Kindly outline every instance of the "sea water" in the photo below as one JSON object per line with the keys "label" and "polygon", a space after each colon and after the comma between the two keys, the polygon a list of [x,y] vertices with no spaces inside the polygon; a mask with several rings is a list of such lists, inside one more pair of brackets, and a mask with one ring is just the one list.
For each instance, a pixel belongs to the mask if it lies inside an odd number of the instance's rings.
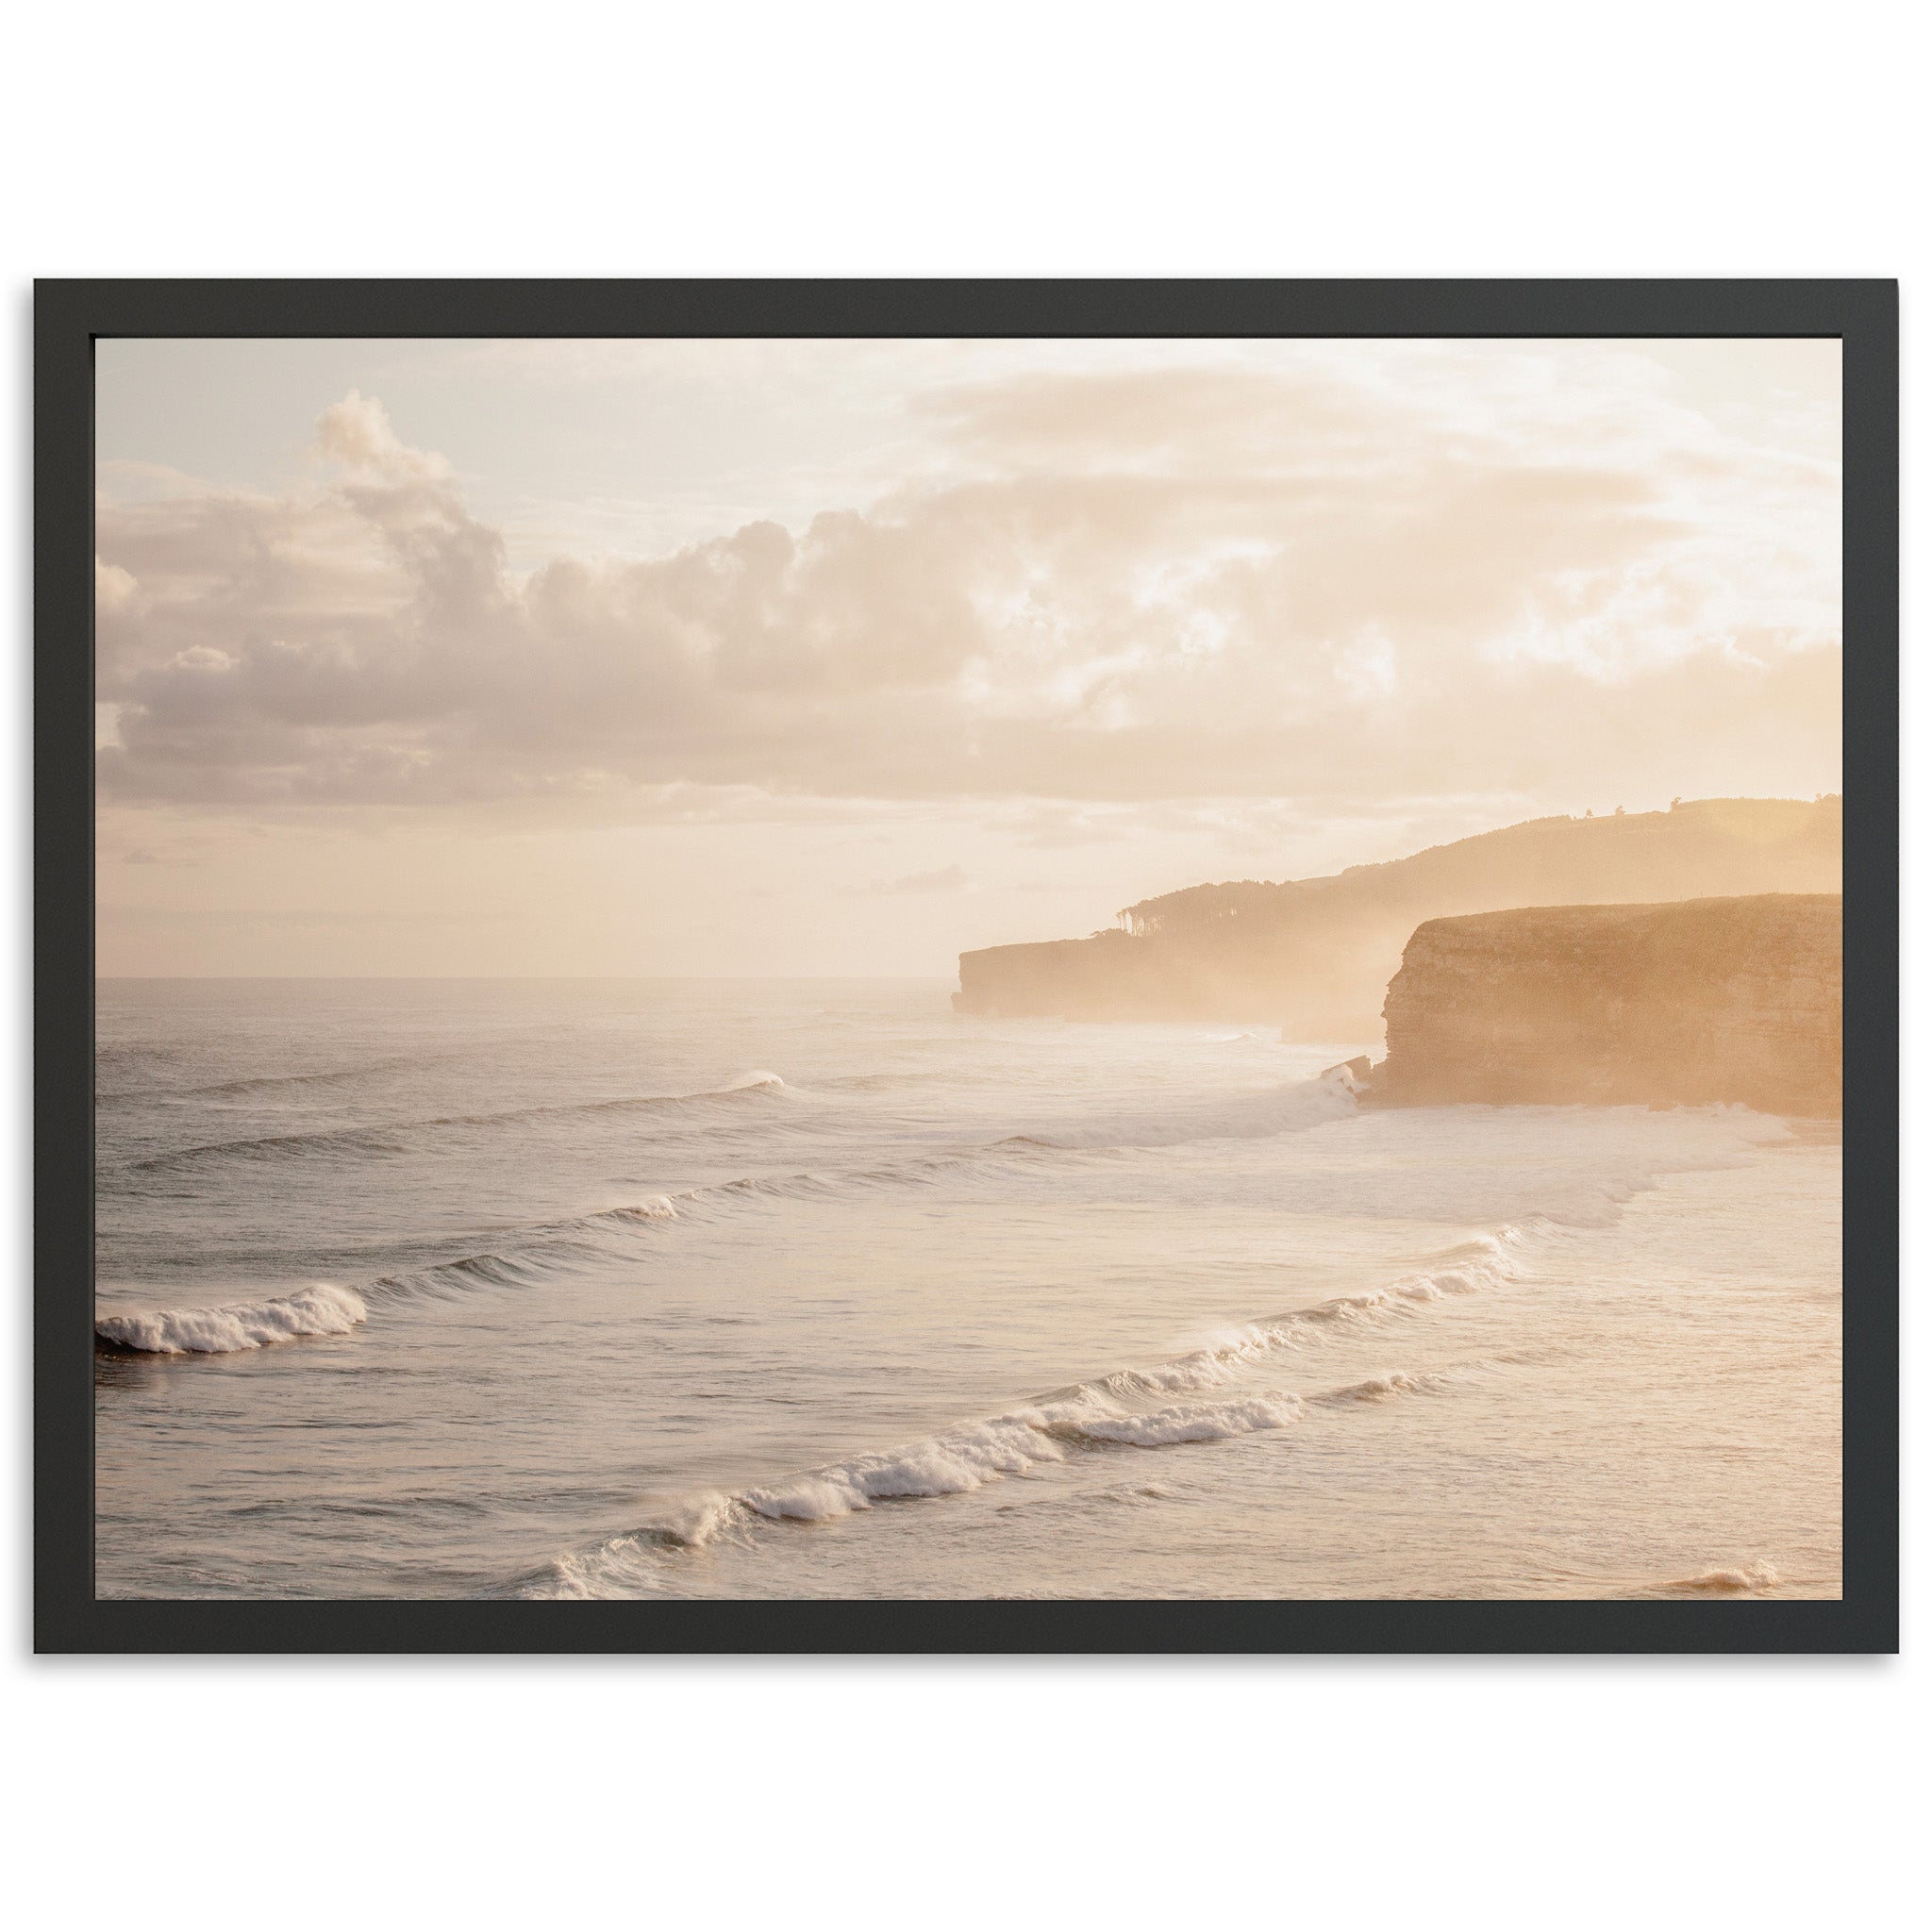
{"label": "sea water", "polygon": [[1840,1153],[1835,1126],[1723,1108],[1367,1108],[1325,1068],[1367,1041],[1284,1043],[1275,1024],[1084,1024],[954,1016],[942,982],[109,981],[98,1000],[97,1590],[108,1596],[1341,1597],[1840,1593]]}

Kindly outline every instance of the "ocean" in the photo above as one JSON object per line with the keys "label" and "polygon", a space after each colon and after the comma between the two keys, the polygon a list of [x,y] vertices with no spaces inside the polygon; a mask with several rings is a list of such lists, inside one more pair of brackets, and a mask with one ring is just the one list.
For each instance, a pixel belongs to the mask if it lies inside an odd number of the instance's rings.
{"label": "ocean", "polygon": [[1736,1108],[1367,1108],[1323,1070],[1369,1041],[1283,1042],[1278,1024],[1090,1024],[956,1017],[943,981],[116,981],[97,989],[96,1589],[112,1597],[1831,1597],[1840,1594],[1840,1147],[1836,1123],[1787,1121]]}

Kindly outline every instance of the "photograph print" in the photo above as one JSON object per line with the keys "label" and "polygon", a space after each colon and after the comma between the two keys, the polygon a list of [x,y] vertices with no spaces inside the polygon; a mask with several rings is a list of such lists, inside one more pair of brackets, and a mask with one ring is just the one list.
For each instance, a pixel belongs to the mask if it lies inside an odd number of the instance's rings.
{"label": "photograph print", "polygon": [[1841,1598],[1842,352],[1832,337],[114,337],[94,344],[95,907],[92,1542],[99,1600],[629,1602],[741,1602],[1679,1603]]}

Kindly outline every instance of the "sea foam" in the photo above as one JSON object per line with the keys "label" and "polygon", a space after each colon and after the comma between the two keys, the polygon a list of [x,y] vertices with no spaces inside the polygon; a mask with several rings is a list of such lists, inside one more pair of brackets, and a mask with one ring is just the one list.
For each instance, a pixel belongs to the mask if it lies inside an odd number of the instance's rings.
{"label": "sea foam", "polygon": [[1444,1252],[1433,1264],[1368,1294],[1340,1297],[1239,1329],[1167,1361],[1124,1369],[1056,1391],[1005,1415],[970,1421],[890,1451],[860,1455],[738,1491],[685,1500],[666,1521],[637,1528],[592,1550],[564,1555],[508,1589],[523,1596],[595,1596],[649,1587],[651,1566],[667,1552],[748,1539],[758,1523],[823,1523],[870,1510],[877,1503],[962,1494],[1084,1451],[1149,1450],[1219,1441],[1295,1425],[1313,1408],[1335,1410],[1441,1390],[1443,1378],[1395,1371],[1305,1394],[1273,1390],[1137,1408],[1137,1398],[1206,1393],[1277,1352],[1304,1347],[1330,1325],[1365,1324],[1415,1313],[1425,1304],[1499,1285],[1520,1272],[1519,1252],[1535,1239],[1535,1225],[1507,1224]]}
{"label": "sea foam", "polygon": [[101,1317],[95,1324],[96,1340],[113,1349],[154,1354],[222,1354],[249,1350],[293,1338],[345,1335],[367,1318],[363,1298],[352,1289],[329,1283],[318,1283],[290,1295],[231,1306],[134,1312]]}
{"label": "sea foam", "polygon": [[1129,1412],[1106,1400],[1097,1383],[1073,1391],[1068,1398],[967,1424],[883,1454],[863,1455],[738,1491],[687,1500],[663,1521],[612,1539],[593,1550],[566,1554],[506,1588],[506,1593],[523,1597],[587,1598],[650,1589],[654,1565],[675,1552],[724,1542],[748,1543],[758,1524],[820,1524],[870,1510],[878,1503],[958,1495],[1085,1451],[1150,1450],[1215,1442],[1291,1426],[1304,1418],[1309,1404],[1362,1398],[1371,1387],[1382,1394],[1422,1390],[1426,1381],[1397,1373],[1365,1385],[1303,1397],[1283,1391],[1174,1405],[1150,1412]]}

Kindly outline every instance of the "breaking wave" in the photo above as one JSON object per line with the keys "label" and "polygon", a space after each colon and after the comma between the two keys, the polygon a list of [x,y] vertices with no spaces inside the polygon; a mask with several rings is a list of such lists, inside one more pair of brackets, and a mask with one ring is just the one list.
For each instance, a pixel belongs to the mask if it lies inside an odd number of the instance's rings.
{"label": "breaking wave", "polygon": [[[640,1232],[683,1219],[708,1220],[741,1206],[933,1185],[944,1175],[1004,1161],[1023,1164],[1043,1158],[1040,1144],[1016,1138],[1003,1142],[857,1169],[748,1176],[649,1197],[568,1220],[521,1229],[512,1244],[375,1276],[359,1291],[330,1288],[329,1293],[355,1298],[358,1323],[367,1318],[367,1304],[420,1299],[446,1300],[479,1288],[532,1288],[636,1253],[631,1245]],[[129,1340],[110,1324],[175,1320],[143,1315],[103,1318],[96,1334],[115,1346],[177,1352],[217,1353],[281,1338],[279,1331],[250,1340],[170,1344]],[[188,1310],[177,1319],[189,1324],[233,1310]],[[305,1291],[285,1301],[300,1315],[308,1314]],[[338,1333],[343,1328],[291,1329],[280,1332]],[[261,1309],[280,1308],[279,1301],[256,1305]],[[210,1333],[233,1333],[218,1324]]]}
{"label": "breaking wave", "polygon": [[[1279,1351],[1300,1348],[1324,1333],[1341,1328],[1381,1324],[1453,1295],[1472,1294],[1499,1285],[1518,1273],[1520,1253],[1548,1224],[1536,1218],[1522,1224],[1511,1224],[1444,1252],[1429,1268],[1400,1277],[1379,1290],[1337,1298],[1243,1326],[1201,1348],[1161,1364],[1120,1370],[1092,1385],[1115,1395],[1128,1396],[1198,1391],[1226,1383],[1253,1364]],[[1365,1384],[1339,1394],[1350,1398],[1386,1391]]]}
{"label": "breaking wave", "polygon": [[1124,1411],[1096,1383],[1002,1416],[968,1423],[896,1450],[854,1457],[724,1495],[700,1496],[674,1507],[661,1521],[619,1536],[588,1552],[568,1554],[508,1585],[502,1594],[526,1598],[588,1598],[620,1593],[649,1583],[653,1557],[723,1542],[752,1543],[760,1524],[822,1523],[869,1510],[877,1503],[943,1497],[970,1491],[1043,1464],[1064,1462],[1071,1455],[1210,1443],[1292,1426],[1313,1407],[1425,1390],[1430,1379],[1395,1374],[1344,1389],[1304,1396],[1285,1391],[1257,1392],[1224,1400],[1173,1404],[1153,1411]]}
{"label": "breaking wave", "polygon": [[[1150,1413],[1124,1412],[1094,1386],[1002,1416],[973,1422],[889,1453],[866,1455],[736,1492],[728,1502],[769,1521],[822,1521],[868,1509],[874,1502],[938,1497],[968,1491],[1041,1463],[1063,1461],[1073,1447],[1154,1447],[1220,1441],[1291,1424],[1305,1413],[1302,1398],[1280,1392],[1222,1401],[1176,1405]],[[728,1512],[717,1519],[720,1527],[730,1524]]]}
{"label": "breaking wave", "polygon": [[99,1318],[95,1324],[96,1345],[130,1353],[175,1355],[237,1353],[300,1337],[344,1336],[367,1318],[366,1302],[354,1290],[329,1283],[318,1283],[287,1296],[231,1306],[125,1313]]}
{"label": "breaking wave", "polygon": [[628,1532],[586,1554],[566,1555],[509,1586],[508,1594],[549,1597],[595,1596],[641,1580],[652,1552],[749,1540],[759,1523],[821,1523],[870,1509],[875,1503],[947,1496],[965,1492],[1085,1450],[1152,1449],[1217,1441],[1293,1425],[1312,1408],[1335,1409],[1438,1391],[1443,1378],[1397,1371],[1307,1394],[1272,1390],[1135,1407],[1134,1398],[1202,1394],[1271,1353],[1305,1344],[1328,1325],[1407,1311],[1451,1293],[1472,1293],[1514,1273],[1513,1254],[1530,1236],[1512,1225],[1448,1252],[1430,1271],[1405,1277],[1376,1294],[1339,1298],[1243,1328],[1225,1340],[1151,1367],[1131,1368],[1050,1392],[1005,1415],[968,1422],[889,1452],[865,1454],[732,1492],[686,1500],[658,1523]]}

